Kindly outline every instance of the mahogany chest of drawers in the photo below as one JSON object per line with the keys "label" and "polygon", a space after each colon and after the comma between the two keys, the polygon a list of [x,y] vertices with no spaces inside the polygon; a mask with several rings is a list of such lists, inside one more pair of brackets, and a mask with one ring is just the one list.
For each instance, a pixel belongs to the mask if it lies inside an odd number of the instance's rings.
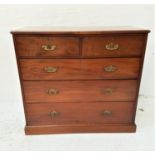
{"label": "mahogany chest of drawers", "polygon": [[136,132],[135,118],[140,82],[147,39],[147,37],[149,30],[130,28],[76,28],[58,28],[44,29],[40,29],[36,28],[30,29],[12,31],[16,54],[19,73],[24,106],[26,122],[25,133],[30,134],[68,133],[115,132]]}

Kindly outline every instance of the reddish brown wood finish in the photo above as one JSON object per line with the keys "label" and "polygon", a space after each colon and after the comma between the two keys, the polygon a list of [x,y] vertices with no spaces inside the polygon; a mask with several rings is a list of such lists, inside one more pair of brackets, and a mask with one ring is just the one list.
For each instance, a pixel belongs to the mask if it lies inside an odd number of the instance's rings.
{"label": "reddish brown wood finish", "polygon": [[[28,125],[52,125],[73,124],[91,124],[106,123],[110,124],[111,123],[132,123],[132,113],[133,105],[135,105],[131,102],[85,102],[83,103],[60,103],[54,104],[56,103],[52,103],[44,104],[46,103],[34,104],[26,104],[26,114],[27,112]],[[59,115],[54,117],[50,116],[50,112],[55,111],[59,113]],[[104,114],[105,111],[110,111],[111,113],[110,115]]]}
{"label": "reddish brown wood finish", "polygon": [[112,124],[85,124],[79,125],[81,124],[71,125],[73,124],[67,125],[54,125],[30,126],[26,126],[25,129],[25,133],[26,135],[43,134],[55,134],[72,133],[106,133],[128,133],[135,132],[136,130],[136,125],[134,124],[128,123],[124,124],[126,123],[117,124],[116,123]]}
{"label": "reddish brown wood finish", "polygon": [[[74,80],[85,79],[129,79],[138,78],[138,76],[140,68],[140,59],[138,58],[123,58],[125,59],[119,58],[112,59],[108,58],[110,59],[73,59],[67,60],[69,59],[63,59],[51,60],[49,59],[45,60],[39,59],[35,60],[29,59],[24,59],[20,60],[22,75],[23,80],[71,80],[76,79]],[[57,69],[57,71],[53,73],[49,73],[44,69],[47,67],[53,67]],[[112,66],[110,65],[115,66],[116,70],[112,72],[108,72],[104,69],[108,66]]]}
{"label": "reddish brown wood finish", "polygon": [[[136,132],[136,125],[134,124],[139,90],[146,45],[149,30],[126,28],[108,29],[99,29],[94,29],[82,30],[84,29],[58,31],[58,30],[43,31],[21,30],[12,32],[13,36],[18,66],[25,112],[26,123],[25,132],[27,134],[39,134],[62,133],[74,133],[103,132]],[[66,122],[60,121],[61,114],[58,122],[54,121],[58,124],[50,125],[46,125],[49,119],[49,117],[44,112],[50,107],[58,108],[65,116]],[[103,123],[97,114],[98,110],[103,107],[106,107],[116,112],[116,117],[113,115]],[[76,120],[72,117],[69,118],[69,114],[73,114],[72,111],[68,109],[85,111],[87,106],[86,116],[92,116],[91,110],[96,114],[95,117],[91,123],[89,118],[86,120],[79,115],[75,115]],[[39,70],[46,64],[51,65],[62,65],[55,74],[45,74]],[[46,97],[48,86],[57,86],[62,91],[57,94],[62,97],[54,96],[54,98]],[[102,73],[101,70],[103,64],[112,64],[118,65],[119,69],[114,72],[108,73]],[[52,53],[47,52],[47,54],[42,51],[41,46],[45,44],[51,44],[57,47]],[[119,45],[119,49],[110,51],[105,49],[105,45],[109,43],[114,43]],[[108,94],[107,93],[103,94],[104,91],[100,91],[102,87],[104,88],[115,86],[112,93]],[[33,114],[42,114],[41,117]],[[119,79],[117,80],[109,80],[111,79]],[[36,121],[38,125],[34,125]],[[79,114],[82,115],[81,111]],[[115,105],[111,103],[116,103]],[[83,104],[85,108],[83,109]],[[77,111],[74,114],[78,113]],[[34,118],[37,118],[37,121]]]}
{"label": "reddish brown wood finish", "polygon": [[[37,56],[42,57],[57,57],[61,56],[64,57],[68,57],[79,56],[79,49],[78,45],[79,43],[79,39],[74,37],[58,37],[48,36],[44,35],[39,37],[35,36],[31,36],[17,35],[16,37],[16,41],[17,45],[16,49],[20,57],[29,56],[33,57]],[[52,45],[56,46],[55,50],[51,51],[52,50],[47,51],[42,48],[42,45]]]}
{"label": "reddish brown wood finish", "polygon": [[[104,81],[100,80],[96,80],[90,81],[92,80],[88,81],[63,81],[43,82],[33,82],[27,81],[29,82],[23,82],[24,86],[25,96],[25,101],[30,103],[35,102],[85,102],[90,101],[88,102],[97,101],[134,101],[136,97],[135,93],[137,88],[137,81],[135,80],[108,80]],[[58,94],[54,95],[49,95],[48,92],[50,89],[54,89],[58,91]],[[107,93],[108,89],[111,89],[112,92]]]}
{"label": "reddish brown wood finish", "polygon": [[[143,47],[143,42],[145,38],[145,35],[106,35],[108,36],[98,37],[87,37],[83,38],[83,47],[82,49],[83,57],[124,57],[137,56],[141,56]],[[118,44],[119,45],[118,49],[114,50],[107,50],[105,46],[109,44],[110,43]]]}

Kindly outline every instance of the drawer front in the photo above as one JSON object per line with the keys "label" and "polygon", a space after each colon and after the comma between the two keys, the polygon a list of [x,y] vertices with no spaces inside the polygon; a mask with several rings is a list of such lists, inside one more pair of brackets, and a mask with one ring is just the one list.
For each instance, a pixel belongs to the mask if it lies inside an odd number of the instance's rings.
{"label": "drawer front", "polygon": [[82,79],[122,79],[137,78],[139,73],[140,65],[140,59],[138,58],[114,58],[112,59],[69,59],[65,60],[61,59],[53,60],[43,60],[39,59],[35,60],[30,60],[24,59],[20,60],[22,75],[23,80],[64,80],[77,79],[75,80]]}
{"label": "drawer front", "polygon": [[75,124],[85,124],[110,123],[131,123],[132,121],[133,115],[132,117],[134,103],[130,102],[92,102],[88,103],[87,102],[83,103],[70,103],[46,104],[42,103],[38,104],[26,104],[27,122],[28,125],[44,125]]}
{"label": "drawer front", "polygon": [[135,80],[103,80],[105,81],[99,80],[91,80],[87,81],[55,81],[51,82],[51,81],[46,82],[42,81],[38,82],[26,81],[23,82],[24,85],[25,99],[26,102],[56,102],[75,102],[96,101],[134,101],[136,97],[137,81]]}
{"label": "drawer front", "polygon": [[24,57],[24,56],[33,57],[70,57],[79,56],[79,39],[75,37],[56,37],[38,36],[27,36],[21,35],[23,36],[18,35],[20,36],[16,36],[16,49],[19,55],[19,56]]}
{"label": "drawer front", "polygon": [[85,37],[83,40],[83,46],[82,51],[83,57],[120,57],[137,56],[141,56],[141,55],[143,51],[145,39],[145,36],[141,35],[128,35],[130,36],[120,35],[119,36],[115,35],[117,36],[112,36],[94,37]]}

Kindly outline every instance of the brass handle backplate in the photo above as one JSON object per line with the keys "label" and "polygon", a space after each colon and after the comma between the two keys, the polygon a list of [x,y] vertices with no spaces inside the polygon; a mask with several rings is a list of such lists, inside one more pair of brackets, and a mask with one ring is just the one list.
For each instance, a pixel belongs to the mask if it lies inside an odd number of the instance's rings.
{"label": "brass handle backplate", "polygon": [[114,88],[105,88],[103,91],[103,93],[108,95],[112,94],[115,90]]}
{"label": "brass handle backplate", "polygon": [[60,113],[54,110],[50,112],[49,111],[49,115],[53,118],[57,117],[61,114]]}
{"label": "brass handle backplate", "polygon": [[117,68],[115,66],[111,65],[104,67],[104,70],[107,72],[113,72],[117,70]]}
{"label": "brass handle backplate", "polygon": [[56,95],[60,92],[56,89],[52,88],[48,90],[48,94],[51,95]]}
{"label": "brass handle backplate", "polygon": [[53,73],[57,72],[58,69],[55,67],[45,67],[44,70],[48,73]]}
{"label": "brass handle backplate", "polygon": [[56,49],[56,45],[43,45],[41,46],[44,51],[54,51]]}
{"label": "brass handle backplate", "polygon": [[105,110],[101,112],[101,115],[106,116],[111,116],[112,115],[112,111],[108,110]]}
{"label": "brass handle backplate", "polygon": [[111,42],[112,43],[110,43],[106,45],[105,46],[106,49],[111,51],[116,50],[119,48],[119,45]]}

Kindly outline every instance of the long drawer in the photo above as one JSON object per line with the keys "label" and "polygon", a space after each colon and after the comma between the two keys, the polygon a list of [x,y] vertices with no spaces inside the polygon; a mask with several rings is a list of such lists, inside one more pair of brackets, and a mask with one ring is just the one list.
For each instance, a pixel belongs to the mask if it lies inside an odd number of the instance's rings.
{"label": "long drawer", "polygon": [[82,102],[91,101],[89,102],[96,101],[134,101],[136,97],[137,84],[137,80],[89,80],[87,81],[39,81],[41,82],[33,81],[35,82],[29,81],[25,81],[23,82],[25,95],[24,93],[26,103],[27,102],[33,103],[42,102]]}
{"label": "long drawer", "polygon": [[105,59],[56,59],[58,60],[50,59],[45,60],[39,59],[28,59],[30,60],[25,59],[21,59],[20,62],[21,69],[22,75],[23,80],[70,80],[77,79],[75,80],[82,79],[130,79],[137,78],[139,74],[140,66],[140,59],[138,58],[109,58]]}
{"label": "long drawer", "polygon": [[133,102],[87,102],[83,103],[70,103],[46,104],[42,103],[38,104],[27,104],[25,105],[27,117],[27,125],[52,125],[71,124],[87,124],[108,123],[130,123],[133,121],[133,117],[132,113],[134,104],[133,103]]}

